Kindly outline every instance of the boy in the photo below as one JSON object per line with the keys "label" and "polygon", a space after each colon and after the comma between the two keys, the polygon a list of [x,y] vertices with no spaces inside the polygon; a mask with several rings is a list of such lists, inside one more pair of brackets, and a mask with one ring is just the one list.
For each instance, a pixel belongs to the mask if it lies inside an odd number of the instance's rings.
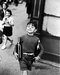
{"label": "boy", "polygon": [[[29,22],[27,25],[26,29],[27,33],[28,34],[26,34],[21,37],[20,36],[20,40],[19,44],[21,45],[22,55],[22,57],[20,61],[19,59],[20,64],[20,68],[22,71],[22,75],[27,75],[28,74],[28,70],[31,70],[32,64],[34,60],[35,58],[35,60],[39,60],[41,55],[42,55],[43,51],[43,48],[38,37],[33,34],[37,31],[37,27],[36,22]],[[39,54],[35,57],[35,52],[37,52],[37,50],[41,50]],[[14,52],[15,56],[18,55],[18,54]]]}

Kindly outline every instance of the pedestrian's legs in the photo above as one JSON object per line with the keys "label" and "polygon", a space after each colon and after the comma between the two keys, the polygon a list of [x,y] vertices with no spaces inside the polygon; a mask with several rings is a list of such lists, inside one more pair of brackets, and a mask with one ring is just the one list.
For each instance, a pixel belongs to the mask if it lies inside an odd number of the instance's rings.
{"label": "pedestrian's legs", "polygon": [[9,40],[12,46],[13,43],[13,40],[12,40],[8,37],[7,36],[7,40]]}
{"label": "pedestrian's legs", "polygon": [[1,49],[5,49],[6,47],[7,40],[7,36],[5,35],[3,35],[3,47],[2,45]]}

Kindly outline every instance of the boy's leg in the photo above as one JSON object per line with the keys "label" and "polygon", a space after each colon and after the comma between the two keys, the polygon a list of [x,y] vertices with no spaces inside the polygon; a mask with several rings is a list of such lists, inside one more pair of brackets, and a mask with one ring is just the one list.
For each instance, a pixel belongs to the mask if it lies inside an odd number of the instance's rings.
{"label": "boy's leg", "polygon": [[[31,71],[33,60],[32,62],[33,56],[23,55],[22,61],[20,61],[20,68],[22,75],[28,75],[28,71]],[[30,60],[29,61],[29,59],[30,59]]]}
{"label": "boy's leg", "polygon": [[21,72],[22,74],[23,75],[28,75],[28,71],[26,70],[25,70]]}
{"label": "boy's leg", "polygon": [[20,64],[21,75],[28,75],[28,70],[26,62],[25,57],[22,57],[21,61],[19,62]]}
{"label": "boy's leg", "polygon": [[20,65],[21,75],[28,75],[28,72],[26,63],[24,61],[20,61]]}

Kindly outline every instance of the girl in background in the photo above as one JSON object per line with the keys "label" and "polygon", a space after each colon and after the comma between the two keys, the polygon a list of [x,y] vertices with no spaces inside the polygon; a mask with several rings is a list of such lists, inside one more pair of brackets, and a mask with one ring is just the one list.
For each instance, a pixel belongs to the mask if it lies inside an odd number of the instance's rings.
{"label": "girl in background", "polygon": [[2,45],[1,49],[5,49],[6,48],[7,40],[9,40],[12,46],[13,42],[14,41],[10,39],[9,36],[12,36],[12,28],[14,25],[12,14],[11,10],[7,9],[6,12],[6,13],[3,19],[3,27],[4,25],[3,32],[3,47]]}

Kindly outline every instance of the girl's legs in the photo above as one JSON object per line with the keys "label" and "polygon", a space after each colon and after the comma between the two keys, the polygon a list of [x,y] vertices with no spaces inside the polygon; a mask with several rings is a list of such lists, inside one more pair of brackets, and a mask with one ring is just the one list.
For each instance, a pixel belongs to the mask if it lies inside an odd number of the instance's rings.
{"label": "girl's legs", "polygon": [[7,40],[7,36],[5,35],[3,35],[3,47],[2,45],[1,49],[5,49],[6,47]]}
{"label": "girl's legs", "polygon": [[12,40],[8,37],[7,36],[7,40],[9,40],[12,46],[13,43],[13,40]]}
{"label": "girl's legs", "polygon": [[2,45],[1,49],[5,49],[6,47],[7,41],[8,39],[11,43],[10,47],[13,43],[13,40],[12,40],[5,35],[3,35],[3,47]]}

